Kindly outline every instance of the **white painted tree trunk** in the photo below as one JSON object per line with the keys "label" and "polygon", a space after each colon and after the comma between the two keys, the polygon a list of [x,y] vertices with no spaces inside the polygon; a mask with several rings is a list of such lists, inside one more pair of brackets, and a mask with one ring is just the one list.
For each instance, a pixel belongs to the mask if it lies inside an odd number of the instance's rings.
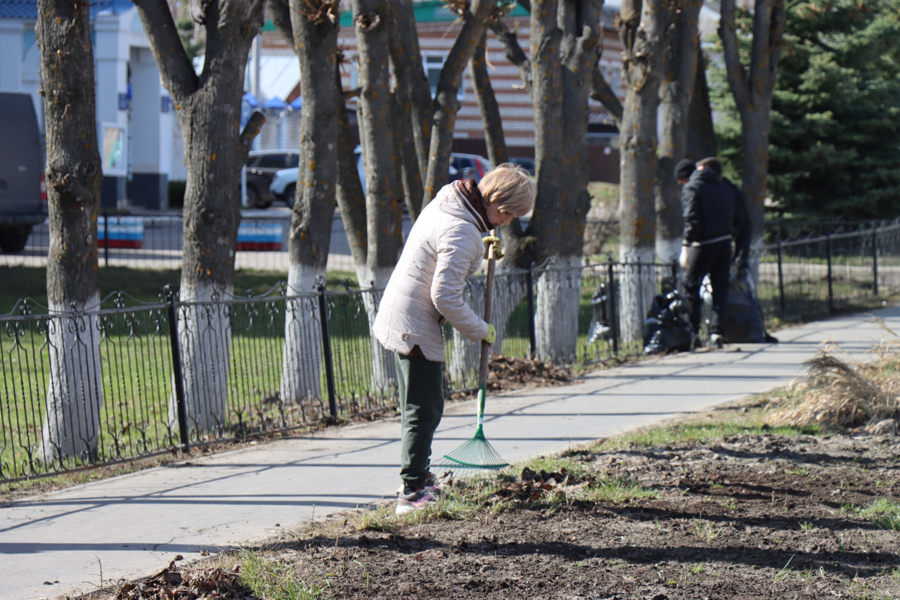
{"label": "white painted tree trunk", "polygon": [[89,302],[72,310],[69,306],[65,314],[59,307],[51,307],[51,318],[48,324],[48,344],[50,363],[50,378],[46,401],[46,412],[42,429],[42,442],[35,458],[49,464],[58,459],[75,458],[92,459],[97,456],[99,439],[100,413],[103,403],[101,376],[99,316],[85,312],[99,308],[99,295],[95,295]]}
{"label": "white painted tree trunk", "polygon": [[[219,294],[212,285],[199,284],[194,288],[182,289],[181,300],[182,304],[178,312],[178,338],[180,351],[188,429],[200,433],[220,430],[225,424],[227,416],[227,386],[231,337],[230,307],[221,301],[232,296],[232,288]],[[178,414],[177,399],[174,392],[170,399],[168,413],[169,424],[173,431],[178,428]]]}
{"label": "white painted tree trunk", "polygon": [[[493,349],[493,354],[501,354],[502,345],[509,317],[527,294],[527,285],[526,270],[517,270],[514,272],[502,271],[497,274],[494,286],[494,297],[492,309],[493,320],[497,329],[497,337]],[[533,318],[530,314],[527,318]]]}
{"label": "white painted tree trunk", "polygon": [[[500,355],[507,322],[511,314],[527,293],[525,276],[523,272],[509,273],[501,272],[496,275],[492,305],[492,321],[496,328],[497,337],[491,351],[492,355]],[[449,372],[453,381],[462,382],[475,381],[479,364],[481,343],[470,341],[454,329],[453,334],[453,344],[449,364]],[[471,280],[467,287],[466,300],[479,315],[484,313],[484,296],[485,282],[483,278]]]}
{"label": "white painted tree trunk", "polygon": [[620,257],[622,264],[621,276],[618,286],[619,296],[620,334],[622,342],[629,343],[643,340],[643,325],[657,288],[656,269],[649,265],[654,261],[654,248],[635,248]]}
{"label": "white painted tree trunk", "polygon": [[321,397],[321,375],[322,351],[321,317],[316,289],[316,277],[323,274],[320,270],[307,265],[292,264],[288,274],[288,294],[290,298],[286,303],[284,331],[285,335],[284,349],[282,362],[281,399],[286,404],[301,404],[310,399]]}
{"label": "white painted tree trunk", "polygon": [[[380,267],[373,269],[364,266],[357,268],[357,277],[359,282],[366,282],[368,287],[362,286],[365,291],[362,296],[370,330],[371,332],[379,302],[392,272],[394,267]],[[374,336],[370,336],[372,363],[372,389],[378,391],[397,390],[397,376],[395,362],[391,353],[383,348]]]}
{"label": "white painted tree trunk", "polygon": [[576,355],[578,331],[578,318],[581,290],[581,278],[580,257],[571,256],[567,257],[556,257],[553,263],[538,276],[535,320],[537,357],[543,362],[561,363],[574,361]]}

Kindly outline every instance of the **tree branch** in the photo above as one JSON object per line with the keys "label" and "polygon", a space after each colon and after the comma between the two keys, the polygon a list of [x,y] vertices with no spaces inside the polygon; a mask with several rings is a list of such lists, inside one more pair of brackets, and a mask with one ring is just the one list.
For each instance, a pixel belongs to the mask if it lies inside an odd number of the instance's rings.
{"label": "tree branch", "polygon": [[156,61],[169,92],[178,103],[198,89],[199,81],[189,58],[183,47],[172,13],[167,3],[156,0],[134,0],[135,5],[145,26],[145,32],[156,55]]}
{"label": "tree branch", "polygon": [[288,0],[267,0],[267,15],[287,42],[294,48],[294,38],[290,15],[290,6]]}
{"label": "tree branch", "polygon": [[498,19],[490,21],[489,26],[504,47],[504,53],[508,60],[518,68],[519,74],[526,88],[530,93],[532,89],[531,74],[531,62],[519,44],[515,32],[508,29],[506,25]]}
{"label": "tree branch", "polygon": [[260,132],[262,127],[266,120],[265,116],[259,111],[254,111],[240,134],[240,142],[243,155],[246,156],[250,151],[253,141]]}
{"label": "tree branch", "polygon": [[743,107],[748,106],[750,102],[749,80],[746,71],[740,61],[735,20],[735,0],[721,0],[721,17],[718,32],[723,45],[723,53],[729,85],[739,110]]}

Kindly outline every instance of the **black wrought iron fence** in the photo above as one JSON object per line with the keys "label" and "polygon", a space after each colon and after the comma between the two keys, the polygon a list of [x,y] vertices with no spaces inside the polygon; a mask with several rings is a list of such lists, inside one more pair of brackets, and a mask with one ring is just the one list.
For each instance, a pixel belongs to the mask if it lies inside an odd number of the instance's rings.
{"label": "black wrought iron fence", "polygon": [[[5,481],[167,452],[173,448],[287,430],[389,410],[396,404],[393,364],[370,335],[370,318],[379,298],[378,290],[326,290],[322,281],[316,293],[289,296],[283,286],[261,296],[182,302],[171,292],[156,303],[139,303],[119,293],[101,303],[111,309],[48,315],[48,308],[24,301],[0,320],[0,478]],[[628,331],[623,312],[645,316],[654,295],[672,289],[676,273],[673,264],[624,264],[610,260],[603,263],[500,272],[495,283],[494,313],[502,322],[499,354],[527,359],[541,353],[542,335],[536,317],[542,310],[540,294],[562,290],[552,310],[571,310],[577,333],[575,345],[558,358],[570,364],[589,364],[642,352],[642,340]],[[819,314],[900,290],[900,221],[861,232],[838,234],[766,246],[760,252],[758,295],[766,314],[785,317]],[[447,390],[454,393],[474,387],[478,344],[458,339],[448,333]],[[468,301],[480,311],[484,288],[482,279],[472,278],[467,293]],[[624,281],[637,282],[626,291]]]}
{"label": "black wrought iron fence", "polygon": [[760,260],[758,294],[766,315],[787,318],[803,317],[841,309],[865,299],[896,292],[900,284],[900,219],[847,231],[766,245],[760,251]]}

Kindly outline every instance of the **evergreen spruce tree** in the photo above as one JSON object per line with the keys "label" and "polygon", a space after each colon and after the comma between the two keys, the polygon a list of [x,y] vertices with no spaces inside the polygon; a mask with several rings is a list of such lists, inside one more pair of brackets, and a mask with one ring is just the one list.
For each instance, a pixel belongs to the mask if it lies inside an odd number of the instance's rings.
{"label": "evergreen spruce tree", "polygon": [[[900,195],[900,44],[900,0],[812,0],[789,4],[772,112],[770,144],[769,189],[772,198],[791,215],[837,218],[846,220],[891,217],[900,214],[896,200]],[[729,167],[739,164],[740,130],[731,99],[718,87],[720,119],[716,128],[722,155]]]}

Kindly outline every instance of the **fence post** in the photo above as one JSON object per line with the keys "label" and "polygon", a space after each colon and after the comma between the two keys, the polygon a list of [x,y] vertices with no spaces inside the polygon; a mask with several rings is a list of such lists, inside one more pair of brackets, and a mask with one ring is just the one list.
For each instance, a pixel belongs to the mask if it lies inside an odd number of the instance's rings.
{"label": "fence post", "polygon": [[104,266],[107,267],[109,266],[109,261],[108,257],[109,249],[109,232],[108,228],[109,220],[108,210],[103,210],[104,224],[103,228],[104,234]]}
{"label": "fence post", "polygon": [[609,260],[607,264],[608,278],[608,309],[609,321],[611,329],[612,339],[613,353],[616,357],[619,352],[619,326],[617,312],[617,291],[615,283],[613,261]]}
{"label": "fence post", "polygon": [[828,292],[828,308],[829,312],[833,312],[834,308],[833,301],[833,288],[832,255],[831,235],[826,233],[827,272]]}
{"label": "fence post", "polygon": [[879,293],[878,286],[878,259],[877,242],[878,244],[877,234],[878,230],[877,225],[873,227],[872,238],[872,247],[873,269],[873,294],[877,297]]}
{"label": "fence post", "polygon": [[332,418],[337,419],[337,409],[333,361],[327,321],[327,310],[325,292],[325,278],[320,275],[316,281],[320,319],[321,331],[323,343],[323,350],[326,372],[326,379],[328,391],[329,409]]}
{"label": "fence post", "polygon": [[777,267],[778,281],[779,297],[780,315],[783,320],[786,314],[786,301],[784,287],[782,243],[780,237],[777,242]]}
{"label": "fence post", "polygon": [[181,444],[186,452],[189,448],[188,420],[184,388],[182,364],[178,339],[177,323],[174,292],[170,285],[164,287],[167,298],[167,310],[173,369],[174,389],[176,401],[176,410]]}
{"label": "fence post", "polygon": [[533,276],[533,262],[530,262],[526,274],[527,296],[528,332],[529,336],[530,351],[529,358],[533,360],[536,354],[536,337],[534,307]]}

